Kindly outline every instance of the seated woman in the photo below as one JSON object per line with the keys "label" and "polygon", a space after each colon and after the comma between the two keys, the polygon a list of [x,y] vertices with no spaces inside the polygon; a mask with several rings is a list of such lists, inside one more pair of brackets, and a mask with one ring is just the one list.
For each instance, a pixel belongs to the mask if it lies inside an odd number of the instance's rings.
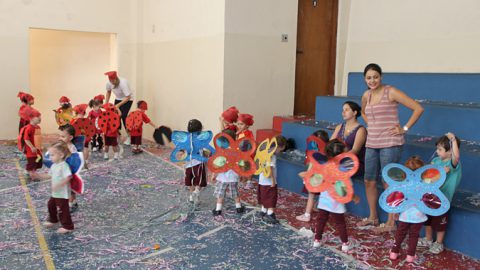
{"label": "seated woman", "polygon": [[355,176],[363,175],[364,171],[365,151],[365,144],[367,135],[366,128],[358,122],[357,118],[361,115],[361,107],[356,103],[352,101],[347,101],[343,104],[342,117],[344,121],[342,124],[337,125],[330,139],[338,139],[344,142],[347,146],[350,152],[354,153],[358,157],[360,164],[359,168]]}

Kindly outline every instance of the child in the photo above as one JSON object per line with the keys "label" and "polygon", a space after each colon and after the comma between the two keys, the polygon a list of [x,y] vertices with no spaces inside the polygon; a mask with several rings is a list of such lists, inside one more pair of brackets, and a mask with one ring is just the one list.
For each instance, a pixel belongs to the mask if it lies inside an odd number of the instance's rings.
{"label": "child", "polygon": [[151,121],[145,113],[145,112],[148,108],[148,104],[144,101],[142,100],[137,102],[137,111],[141,113],[142,118],[142,122],[140,125],[138,129],[129,130],[131,143],[133,145],[132,150],[134,154],[143,152],[143,150],[139,147],[142,143],[142,129],[143,123],[146,123],[150,125],[156,130],[156,126]]}
{"label": "child", "polygon": [[[274,224],[278,223],[274,212],[277,204],[278,191],[276,179],[277,174],[276,165],[276,157],[274,154],[269,165],[271,168],[271,174],[269,178],[265,177],[262,172],[259,177],[258,194],[257,192],[258,200],[258,204],[261,205],[261,215],[263,219],[267,222]],[[276,136],[277,146],[275,153],[276,154],[283,152],[286,146],[286,141],[285,137],[279,135]]]}
{"label": "child", "polygon": [[25,126],[29,124],[28,120],[23,118],[22,115],[22,111],[27,107],[31,107],[34,103],[34,98],[32,95],[20,91],[17,96],[18,97],[19,97],[22,104],[19,109],[19,113],[18,113],[20,117],[19,127],[19,131]]}
{"label": "child", "polygon": [[[75,119],[85,118],[86,112],[86,108],[89,106],[86,104],[80,104],[73,107],[73,111],[75,112],[75,118],[71,120],[73,121]],[[84,146],[83,150],[83,154],[85,165],[84,163],[84,168],[88,170],[89,149],[89,145],[92,138],[90,137],[85,136]]]}
{"label": "child", "polygon": [[[304,193],[308,193],[308,198],[305,213],[296,217],[297,220],[305,222],[309,222],[311,219],[311,213],[313,209],[315,198],[315,196],[319,194],[320,193],[312,193],[307,190],[304,185],[302,192],[303,191]],[[329,137],[327,132],[323,130],[316,130],[312,135],[319,138],[324,142],[326,143],[329,141]]]}
{"label": "child", "polygon": [[[104,135],[105,139],[104,160],[108,160],[109,158],[109,150],[110,146],[112,146],[114,153],[114,160],[118,160],[119,159],[119,155],[120,149],[118,143],[119,130],[118,129],[114,130],[108,127],[110,125],[107,125],[107,129]],[[108,111],[118,111],[118,110],[113,104],[109,103],[103,105],[104,108]]]}
{"label": "child", "polygon": [[29,124],[22,128],[21,133],[19,136],[24,143],[24,152],[26,156],[27,160],[26,169],[29,174],[30,178],[34,181],[39,180],[39,176],[36,171],[42,167],[42,157],[41,146],[39,142],[35,138],[36,136],[40,136],[40,129],[39,125],[41,121],[41,114],[35,109],[31,107],[25,107],[22,111],[22,117],[30,122]]}
{"label": "child", "polygon": [[90,99],[89,106],[91,109],[88,115],[88,118],[91,119],[97,128],[97,130],[96,134],[92,137],[91,142],[92,150],[93,152],[100,151],[103,149],[103,138],[102,133],[98,126],[97,121],[98,118],[102,112],[101,108],[103,101],[104,97],[103,95],[99,95],[95,97],[91,101]]}
{"label": "child", "polygon": [[237,122],[239,110],[236,107],[232,106],[226,110],[222,113],[219,119],[220,121],[220,129],[223,130],[227,129],[231,130],[235,132],[237,131],[237,126],[234,124]]}
{"label": "child", "polygon": [[[207,186],[206,168],[205,164],[198,160],[192,159],[185,164],[185,184],[189,189],[189,201],[192,203],[197,200],[201,189]],[[203,128],[202,123],[196,119],[191,119],[188,123],[187,131],[190,133],[201,132]]]}
{"label": "child", "polygon": [[[75,129],[72,125],[68,124],[59,127],[59,133],[58,131],[60,141],[61,141],[65,143],[69,151],[69,153],[77,153],[78,151],[76,147],[73,143],[73,141],[75,137]],[[78,207],[78,203],[76,201],[76,194],[72,191],[69,200],[69,205],[71,208],[71,212],[75,211]]]}
{"label": "child", "polygon": [[68,97],[64,96],[62,96],[59,100],[60,107],[56,110],[54,110],[56,118],[57,124],[60,126],[62,126],[69,123],[73,118],[73,111],[72,106]]}
{"label": "child", "polygon": [[[390,259],[395,260],[398,258],[399,252],[401,248],[402,243],[406,236],[407,232],[409,233],[408,242],[408,249],[407,254],[406,261],[410,263],[414,261],[415,257],[416,248],[419,236],[419,233],[422,227],[424,222],[427,220],[427,216],[416,208],[412,206],[406,210],[401,213],[399,217],[398,228],[395,235],[395,243],[390,253]],[[405,162],[405,166],[413,171],[423,166],[424,166],[424,162],[417,156],[413,156]]]}
{"label": "child", "polygon": [[[51,179],[52,185],[52,195],[48,202],[49,219],[44,223],[44,227],[51,228],[60,221],[62,227],[57,230],[57,233],[63,234],[68,233],[73,231],[74,225],[70,215],[69,202],[69,196],[70,192],[69,183],[72,177],[71,170],[65,160],[70,154],[69,147],[63,142],[57,142],[49,148],[49,154],[53,163],[47,176],[43,176],[44,179]],[[59,213],[56,209],[60,209]]]}
{"label": "child", "polygon": [[[462,175],[462,167],[460,161],[460,154],[459,150],[460,146],[460,139],[452,133],[448,133],[440,138],[436,141],[436,153],[439,156],[433,159],[432,164],[444,166],[447,176],[445,182],[440,189],[445,195],[451,203],[455,192],[460,182]],[[418,246],[421,247],[429,247],[429,252],[436,254],[441,253],[444,249],[443,241],[445,236],[448,222],[448,210],[446,213],[440,216],[428,216],[427,214],[428,219],[425,223],[425,238],[420,239]],[[437,231],[435,243],[433,241],[433,230]]]}
{"label": "child", "polygon": [[[249,114],[240,114],[238,115],[237,124],[236,123],[237,127],[236,139],[239,140],[245,137],[250,138],[254,141],[254,136],[252,131],[248,128],[254,124],[253,116]],[[253,188],[253,183],[252,185],[251,177],[250,177],[245,180],[247,180],[246,184],[244,188],[249,189]]]}
{"label": "child", "polygon": [[[226,193],[227,188],[229,189],[231,196],[235,201],[236,213],[242,213],[245,211],[245,207],[241,203],[238,190],[238,185],[239,175],[232,170],[229,171],[217,174],[212,174],[212,182],[215,178],[217,181],[215,187],[214,195],[217,199],[216,204],[216,208],[212,210],[213,216],[217,216],[221,214],[222,207]],[[226,129],[222,131],[229,135],[233,139],[235,138],[235,134],[231,129]],[[224,141],[219,140],[221,144],[229,143]]]}
{"label": "child", "polygon": [[[330,215],[333,218],[336,225],[335,229],[339,231],[342,244],[341,250],[344,252],[348,252],[350,248],[344,214],[346,211],[345,205],[336,201],[325,191],[320,194],[318,205],[319,211],[319,217],[317,223],[313,247],[318,247],[322,244],[320,242],[326,224]],[[327,158],[332,158],[340,154],[348,151],[346,145],[338,139],[334,139],[326,144],[325,150]],[[354,194],[353,200],[355,204],[359,204],[359,197]]]}

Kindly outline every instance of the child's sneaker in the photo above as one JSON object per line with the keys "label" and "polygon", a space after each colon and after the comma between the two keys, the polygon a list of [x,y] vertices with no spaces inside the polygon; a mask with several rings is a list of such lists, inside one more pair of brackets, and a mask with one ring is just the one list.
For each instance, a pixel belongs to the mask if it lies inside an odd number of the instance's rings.
{"label": "child's sneaker", "polygon": [[127,136],[123,144],[127,145],[131,145],[131,137],[129,136]]}
{"label": "child's sneaker", "polygon": [[262,218],[268,213],[261,211],[260,210],[257,214],[257,216],[260,218]]}
{"label": "child's sneaker", "polygon": [[190,203],[194,203],[194,201],[193,194],[190,194],[189,197],[189,201]]}
{"label": "child's sneaker", "polygon": [[109,157],[108,153],[104,153],[104,157],[103,155],[104,160],[108,160],[109,158]]}
{"label": "child's sneaker", "polygon": [[273,213],[270,215],[264,215],[263,220],[268,223],[273,224],[278,224],[279,222],[276,218],[275,214]]}
{"label": "child's sneaker", "polygon": [[408,263],[413,263],[415,261],[416,257],[416,256],[407,255],[406,260]]}
{"label": "child's sneaker", "polygon": [[296,219],[300,221],[307,222],[309,222],[311,218],[311,216],[308,216],[304,214],[298,216],[296,216]]}
{"label": "child's sneaker", "polygon": [[398,257],[399,253],[391,252],[390,253],[389,258],[392,260],[396,260]]}
{"label": "child's sneaker", "polygon": [[51,228],[55,226],[56,224],[57,223],[53,223],[51,222],[47,221],[43,223],[43,226],[47,228]]}
{"label": "child's sneaker", "polygon": [[320,247],[321,246],[321,242],[318,240],[314,240],[313,247],[316,248]]}
{"label": "child's sneaker", "polygon": [[245,208],[243,205],[240,207],[236,208],[236,212],[240,214],[240,213],[244,213],[245,212]]}
{"label": "child's sneaker", "polygon": [[349,242],[345,242],[347,243],[342,243],[342,245],[341,249],[343,252],[347,252],[349,251],[351,247]]}
{"label": "child's sneaker", "polygon": [[221,215],[221,210],[219,210],[213,209],[212,212],[213,216],[217,216]]}
{"label": "child's sneaker", "polygon": [[92,152],[94,152],[98,151],[98,148],[97,147],[93,147],[92,150]]}
{"label": "child's sneaker", "polygon": [[74,230],[69,230],[62,227],[63,228],[59,228],[57,231],[57,233],[62,234],[64,234],[72,232]]}
{"label": "child's sneaker", "polygon": [[434,242],[430,247],[429,252],[435,254],[440,254],[444,249],[444,245],[440,243]]}
{"label": "child's sneaker", "polygon": [[114,160],[119,160],[119,154],[118,153],[114,153]]}
{"label": "child's sneaker", "polygon": [[419,247],[423,247],[430,248],[433,242],[432,240],[428,240],[425,236],[424,238],[420,238],[417,243],[418,248]]}

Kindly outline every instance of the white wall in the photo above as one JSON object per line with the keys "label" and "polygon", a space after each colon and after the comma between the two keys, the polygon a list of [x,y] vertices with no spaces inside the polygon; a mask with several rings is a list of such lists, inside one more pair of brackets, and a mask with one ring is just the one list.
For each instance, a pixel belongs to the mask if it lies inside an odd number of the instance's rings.
{"label": "white wall", "polygon": [[[28,93],[31,86],[29,82],[29,28],[39,28],[109,33],[118,33],[118,67],[121,74],[129,79],[134,89],[136,85],[136,38],[137,2],[133,0],[84,0],[80,1],[58,0],[24,0],[22,1],[0,1],[0,58],[2,62],[2,93],[4,98],[0,99],[0,126],[9,128],[0,129],[0,139],[10,139],[15,138],[18,132],[18,120],[17,113],[20,102],[16,96],[19,90],[25,89]],[[103,82],[98,89],[102,89],[105,87]],[[102,73],[97,76],[105,78]]]}
{"label": "white wall", "polygon": [[[224,44],[224,18],[225,3],[221,0],[194,0],[189,1],[167,0],[163,1],[145,0],[140,3],[139,27],[141,31],[139,35],[139,67],[138,71],[141,81],[138,98],[146,99],[150,104],[148,113],[156,124],[167,125],[174,129],[186,130],[188,121],[193,118],[199,119],[203,124],[205,129],[218,130],[218,117],[222,110],[223,92]],[[151,130],[147,129],[146,133],[149,134]]]}
{"label": "white wall", "polygon": [[336,94],[346,94],[348,72],[360,72],[369,63],[374,62],[379,64],[385,72],[447,72],[476,73],[480,72],[480,63],[478,53],[480,46],[480,1],[474,0],[462,0],[458,1],[442,0],[394,0],[389,1],[379,0],[364,0],[360,1],[340,0],[339,30],[345,31],[339,33],[337,50],[343,54],[337,57],[337,77]]}
{"label": "white wall", "polygon": [[[254,115],[255,124],[251,129],[266,128],[271,128],[273,115],[289,115],[293,113],[296,51],[297,15],[298,4],[296,0],[287,1],[265,0],[261,1],[249,0],[238,1],[234,0],[227,0],[225,10],[225,74],[223,106],[224,109],[234,105],[242,112]],[[288,34],[289,42],[281,42],[281,34]]]}

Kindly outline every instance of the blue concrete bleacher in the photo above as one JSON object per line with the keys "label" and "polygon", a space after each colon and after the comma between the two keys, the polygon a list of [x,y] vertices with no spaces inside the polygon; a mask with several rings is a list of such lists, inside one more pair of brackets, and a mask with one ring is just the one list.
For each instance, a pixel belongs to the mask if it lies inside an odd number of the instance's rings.
{"label": "blue concrete bleacher", "polygon": [[[384,75],[384,83],[393,85],[419,101],[425,109],[425,112],[406,137],[406,143],[403,150],[402,161],[413,155],[419,155],[426,161],[430,161],[435,152],[435,139],[451,130],[462,139],[461,152],[461,160],[463,168],[463,174],[461,183],[452,203],[452,208],[450,212],[450,225],[445,239],[446,247],[476,258],[480,258],[480,187],[480,183],[477,179],[478,172],[476,168],[480,162],[480,133],[474,128],[480,117],[480,74],[445,74],[389,73]],[[305,156],[303,152],[306,147],[306,138],[318,129],[322,129],[331,134],[336,124],[342,121],[341,115],[342,105],[346,100],[352,100],[360,103],[360,97],[366,89],[362,73],[350,73],[348,84],[348,97],[321,96],[316,98],[316,111],[315,120],[309,120],[283,123],[282,135],[295,141],[298,151],[280,155],[278,159],[278,182],[280,187],[284,188],[301,194],[302,182],[297,173],[305,170],[304,160]],[[368,215],[368,210],[363,179],[355,178],[353,182],[356,193],[363,199],[359,205],[348,204],[347,207],[353,214],[364,217]],[[400,105],[400,123],[406,123],[412,111]],[[386,220],[386,215],[383,211],[379,211],[381,220]]]}

